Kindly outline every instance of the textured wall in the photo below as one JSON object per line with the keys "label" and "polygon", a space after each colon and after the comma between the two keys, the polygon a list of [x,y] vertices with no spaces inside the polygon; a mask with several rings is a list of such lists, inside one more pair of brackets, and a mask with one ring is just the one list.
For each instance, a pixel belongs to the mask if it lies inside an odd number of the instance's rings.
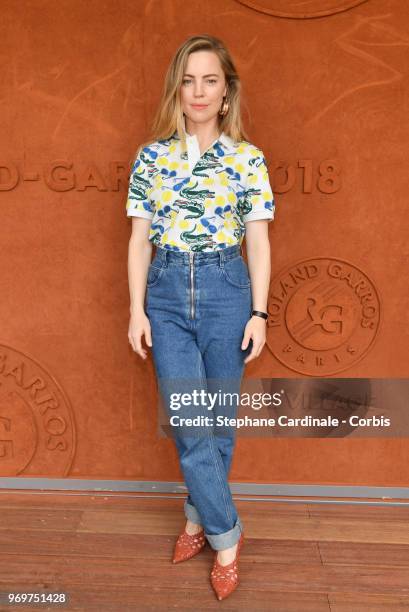
{"label": "textured wall", "polygon": [[[268,344],[260,358],[247,366],[246,377],[404,377],[408,375],[408,193],[407,147],[409,3],[390,0],[255,0],[89,1],[3,1],[0,44],[3,61],[1,93],[1,282],[0,475],[30,475],[172,480],[181,478],[172,441],[156,436],[156,384],[151,357],[145,363],[129,348],[127,336],[129,305],[126,263],[130,224],[124,213],[130,157],[147,134],[146,126],[159,99],[166,67],[177,46],[191,34],[211,33],[225,40],[234,57],[244,84],[244,118],[251,140],[265,152],[276,199],[276,217],[270,228],[273,273],[269,303]],[[404,439],[280,439],[239,439],[231,479],[256,482],[407,484],[409,474],[409,446]]]}

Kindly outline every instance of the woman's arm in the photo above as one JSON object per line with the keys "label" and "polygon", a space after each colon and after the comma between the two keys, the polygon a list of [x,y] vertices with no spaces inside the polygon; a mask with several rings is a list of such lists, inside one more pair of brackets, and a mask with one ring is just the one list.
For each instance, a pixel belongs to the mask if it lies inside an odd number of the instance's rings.
{"label": "woman's arm", "polygon": [[[262,219],[246,222],[246,249],[249,273],[251,281],[252,299],[252,309],[267,312],[268,298],[271,271],[270,252],[270,244],[268,234],[268,219]],[[266,341],[266,320],[258,316],[252,316],[249,320],[246,326],[243,338],[242,349],[246,349],[251,338],[253,342],[252,350],[244,361],[245,364],[259,356]]]}
{"label": "woman's arm", "polygon": [[261,220],[251,221],[246,224],[246,249],[248,265],[252,288],[252,299],[253,309],[256,310],[267,312],[269,284],[270,284],[271,266],[270,244],[268,234],[268,220]]}
{"label": "woman's arm", "polygon": [[129,341],[134,351],[138,353],[144,360],[148,354],[142,347],[141,339],[144,334],[147,346],[152,346],[151,330],[149,320],[145,313],[144,306],[148,270],[151,260],[152,248],[152,244],[148,239],[151,224],[151,220],[139,217],[132,217],[132,232],[129,243],[128,252],[128,275],[130,299],[130,321],[128,335]]}

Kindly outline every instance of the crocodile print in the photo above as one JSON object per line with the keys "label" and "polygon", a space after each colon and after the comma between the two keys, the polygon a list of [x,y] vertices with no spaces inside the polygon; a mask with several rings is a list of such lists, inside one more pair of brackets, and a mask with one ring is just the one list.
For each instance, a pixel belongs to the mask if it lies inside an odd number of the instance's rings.
{"label": "crocodile print", "polygon": [[236,588],[238,584],[238,563],[240,552],[244,538],[243,532],[242,532],[239,539],[235,558],[229,565],[221,565],[217,560],[217,551],[216,553],[213,566],[211,573],[211,582],[214,589],[219,600],[222,600],[232,593]]}
{"label": "crocodile print", "polygon": [[185,531],[179,536],[176,543],[174,552],[173,563],[177,563],[191,558],[197,554],[205,545],[206,541],[204,532],[203,528],[198,534],[190,535]]}

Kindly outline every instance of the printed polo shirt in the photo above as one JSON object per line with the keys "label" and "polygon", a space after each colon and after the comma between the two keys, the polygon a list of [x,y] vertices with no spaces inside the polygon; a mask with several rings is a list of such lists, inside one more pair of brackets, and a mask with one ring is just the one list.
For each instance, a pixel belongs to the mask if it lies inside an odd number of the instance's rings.
{"label": "printed polo shirt", "polygon": [[178,251],[213,251],[242,243],[245,233],[245,223],[265,218],[269,223],[274,217],[275,205],[263,151],[246,141],[236,142],[223,132],[201,155],[197,136],[186,133],[186,148],[176,132],[170,138],[155,141],[142,149],[135,160],[130,176],[126,212],[128,217],[140,217],[152,220],[148,240],[163,248]]}

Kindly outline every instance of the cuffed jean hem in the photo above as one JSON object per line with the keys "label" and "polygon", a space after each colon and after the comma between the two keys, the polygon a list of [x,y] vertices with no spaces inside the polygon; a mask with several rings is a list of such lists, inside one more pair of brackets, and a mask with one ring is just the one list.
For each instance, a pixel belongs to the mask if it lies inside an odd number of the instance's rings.
{"label": "cuffed jean hem", "polygon": [[[238,541],[243,530],[243,526],[239,517],[238,516],[235,526],[230,530],[221,534],[207,534],[205,530],[205,536],[211,546],[214,550],[223,550],[234,546]],[[186,518],[197,524],[203,524],[200,516],[195,507],[190,504],[185,499],[184,508]]]}
{"label": "cuffed jean hem", "polygon": [[205,535],[209,543],[214,550],[223,550],[229,548],[233,546],[239,541],[240,535],[243,530],[242,523],[238,517],[235,526],[230,530],[222,534],[207,534],[205,531]]}
{"label": "cuffed jean hem", "polygon": [[195,507],[188,503],[186,497],[184,504],[184,510],[186,518],[194,523],[198,524],[202,524],[202,521],[200,516],[198,512]]}

